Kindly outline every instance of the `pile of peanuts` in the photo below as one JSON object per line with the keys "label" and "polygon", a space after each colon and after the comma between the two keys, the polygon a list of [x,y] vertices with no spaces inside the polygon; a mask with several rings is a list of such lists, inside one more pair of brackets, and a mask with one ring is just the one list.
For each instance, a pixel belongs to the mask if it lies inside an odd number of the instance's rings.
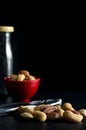
{"label": "pile of peanuts", "polygon": [[19,74],[12,74],[9,76],[11,80],[23,81],[26,80],[35,80],[35,76],[33,76],[28,72],[30,71],[25,70],[21,70],[17,73]]}
{"label": "pile of peanuts", "polygon": [[36,119],[40,121],[41,122],[45,122],[47,120],[57,120],[55,119],[59,120],[63,120],[62,119],[66,120],[70,122],[74,122],[78,123],[81,122],[86,115],[86,109],[82,109],[78,110],[78,111],[74,109],[71,103],[67,102],[62,105],[54,105],[56,106],[50,105],[44,105],[46,104],[35,106],[37,107],[22,106],[21,105],[18,109],[18,112],[19,116],[25,119]]}

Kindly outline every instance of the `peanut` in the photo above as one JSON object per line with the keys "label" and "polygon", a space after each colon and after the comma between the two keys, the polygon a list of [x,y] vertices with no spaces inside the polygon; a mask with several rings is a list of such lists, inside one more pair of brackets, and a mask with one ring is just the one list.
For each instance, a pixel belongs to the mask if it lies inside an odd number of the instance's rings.
{"label": "peanut", "polygon": [[64,103],[62,107],[62,109],[67,110],[72,110],[70,111],[75,110],[72,106],[72,104],[70,103]]}
{"label": "peanut", "polygon": [[83,117],[81,114],[76,114],[69,110],[66,110],[63,114],[64,119],[65,119],[71,122],[77,122],[77,123],[82,121]]}
{"label": "peanut", "polygon": [[25,75],[23,74],[18,74],[17,80],[19,81],[23,81],[25,79]]}
{"label": "peanut", "polygon": [[34,112],[34,108],[32,107],[25,107],[23,111],[26,112],[33,114]]}
{"label": "peanut", "polygon": [[35,112],[37,110],[41,110],[41,108],[45,105],[38,105],[34,108]]}
{"label": "peanut", "polygon": [[63,117],[64,110],[61,108],[57,108],[56,112],[59,113],[59,118],[62,119]]}
{"label": "peanut", "polygon": [[23,112],[19,115],[22,117],[26,119],[33,119],[34,117],[31,113],[25,112]]}
{"label": "peanut", "polygon": [[42,122],[46,121],[47,117],[47,116],[44,112],[40,111],[34,111],[34,115],[33,113],[35,119],[37,119]]}
{"label": "peanut", "polygon": [[29,78],[30,80],[34,80],[36,78],[34,76],[30,75]]}
{"label": "peanut", "polygon": [[17,73],[19,74],[23,74],[27,77],[29,77],[30,74],[29,71],[25,70],[21,70]]}
{"label": "peanut", "polygon": [[51,113],[47,113],[47,118],[50,120],[54,120],[59,118],[60,117],[59,113],[55,112],[49,112]]}
{"label": "peanut", "polygon": [[62,106],[60,105],[56,105],[57,107],[57,109],[61,109]]}
{"label": "peanut", "polygon": [[57,110],[57,106],[49,105],[45,105],[40,107],[40,111],[43,111],[45,113],[49,113],[54,111]]}
{"label": "peanut", "polygon": [[83,115],[85,118],[86,114],[86,109],[80,109],[79,111],[81,115]]}

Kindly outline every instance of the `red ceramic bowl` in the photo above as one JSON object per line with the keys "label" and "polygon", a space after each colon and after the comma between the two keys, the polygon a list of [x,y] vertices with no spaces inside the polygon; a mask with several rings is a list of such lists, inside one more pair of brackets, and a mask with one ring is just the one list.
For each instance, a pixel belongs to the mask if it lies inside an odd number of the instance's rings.
{"label": "red ceramic bowl", "polygon": [[5,76],[4,81],[8,94],[12,97],[13,97],[13,99],[17,100],[15,101],[25,102],[29,101],[36,93],[38,89],[40,82],[40,78],[36,78],[35,80],[28,80],[22,81],[10,80],[10,78],[6,77]]}

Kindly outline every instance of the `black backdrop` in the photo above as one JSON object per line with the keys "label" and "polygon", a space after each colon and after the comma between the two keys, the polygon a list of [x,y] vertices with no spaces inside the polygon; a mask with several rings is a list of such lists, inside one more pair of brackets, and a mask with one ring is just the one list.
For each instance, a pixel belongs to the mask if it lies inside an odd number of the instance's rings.
{"label": "black backdrop", "polygon": [[84,31],[79,32],[81,27],[77,16],[76,17],[71,15],[73,12],[72,7],[67,5],[63,3],[46,3],[42,2],[36,3],[32,3],[32,1],[6,1],[2,0],[0,6],[0,25],[10,25],[14,26],[15,30],[13,37],[12,46],[14,57],[14,73],[22,69],[27,69],[31,74],[35,75],[40,76],[41,79],[40,90],[47,91],[57,90],[66,91],[84,91],[86,87],[86,72],[85,65],[86,67],[85,60],[86,60],[85,55],[85,47],[81,45],[85,42],[84,41],[80,34]]}
{"label": "black backdrop", "polygon": [[86,7],[85,4],[86,6],[86,1],[84,0],[80,0],[80,16],[86,16]]}

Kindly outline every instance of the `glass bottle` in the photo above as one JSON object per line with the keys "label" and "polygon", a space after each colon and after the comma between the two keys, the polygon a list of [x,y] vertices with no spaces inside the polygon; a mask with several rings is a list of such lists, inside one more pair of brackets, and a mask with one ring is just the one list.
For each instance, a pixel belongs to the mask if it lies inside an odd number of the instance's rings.
{"label": "glass bottle", "polygon": [[11,44],[12,40],[11,37],[11,33],[14,32],[14,27],[12,26],[0,26],[0,94],[6,94],[7,93],[6,90],[3,79],[4,77],[9,75],[13,73],[13,56]]}

